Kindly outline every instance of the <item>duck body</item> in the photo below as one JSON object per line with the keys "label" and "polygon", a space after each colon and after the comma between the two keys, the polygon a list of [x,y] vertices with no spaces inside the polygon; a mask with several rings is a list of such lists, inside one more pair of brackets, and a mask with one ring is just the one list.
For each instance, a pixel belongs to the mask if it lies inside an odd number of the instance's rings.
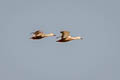
{"label": "duck body", "polygon": [[30,39],[36,40],[44,38],[45,37],[38,36],[34,36],[36,37],[31,37]]}
{"label": "duck body", "polygon": [[67,38],[60,38],[62,39],[55,41],[58,42],[68,42],[73,40],[73,39],[69,37]]}

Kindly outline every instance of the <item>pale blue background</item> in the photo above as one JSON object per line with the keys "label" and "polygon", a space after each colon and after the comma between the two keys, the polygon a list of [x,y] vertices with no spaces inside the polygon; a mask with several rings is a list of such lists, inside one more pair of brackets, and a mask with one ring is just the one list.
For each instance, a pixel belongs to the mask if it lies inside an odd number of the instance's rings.
{"label": "pale blue background", "polygon": [[[0,37],[1,35],[0,42],[0,80],[120,80],[120,49],[119,51],[120,45],[120,35],[119,37],[120,31],[120,0],[0,0]],[[40,29],[46,33],[52,32],[60,36],[59,30],[67,30],[71,31],[72,36],[83,36],[86,38],[82,41],[78,40],[66,43],[56,43],[56,37],[51,37],[40,40],[35,41],[28,39],[31,35],[30,33],[38,29]]]}

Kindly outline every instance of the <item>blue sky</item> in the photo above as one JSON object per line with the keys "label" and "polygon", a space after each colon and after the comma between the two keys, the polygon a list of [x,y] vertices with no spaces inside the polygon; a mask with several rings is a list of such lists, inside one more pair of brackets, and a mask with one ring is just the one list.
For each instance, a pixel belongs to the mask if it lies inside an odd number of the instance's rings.
{"label": "blue sky", "polygon": [[[3,80],[119,80],[120,68],[119,70],[120,65],[119,61],[120,51],[119,49],[120,45],[119,40],[120,42],[119,34],[120,34],[119,30],[120,22],[119,24],[120,18],[119,1],[117,0],[62,0],[56,1],[58,0],[0,0],[0,11],[1,9],[0,18],[0,31],[1,39],[0,44],[1,42],[0,49],[0,79]],[[86,38],[82,40],[77,40],[66,43],[56,43],[56,37],[51,37],[40,40],[30,40],[31,34],[29,33],[39,29],[47,33],[54,33],[58,36],[60,35],[59,31],[66,30],[70,31],[72,36],[82,36]]]}

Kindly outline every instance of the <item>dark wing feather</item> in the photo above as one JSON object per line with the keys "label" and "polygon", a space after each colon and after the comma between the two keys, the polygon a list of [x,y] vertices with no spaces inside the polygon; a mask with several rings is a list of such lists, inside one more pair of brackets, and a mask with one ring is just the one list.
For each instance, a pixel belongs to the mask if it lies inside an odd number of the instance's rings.
{"label": "dark wing feather", "polygon": [[36,36],[44,33],[39,30],[35,31],[33,34],[37,35]]}
{"label": "dark wing feather", "polygon": [[59,33],[63,33],[62,34],[61,38],[65,38],[64,39],[68,37],[69,35],[70,37],[70,32],[68,31],[62,31]]}

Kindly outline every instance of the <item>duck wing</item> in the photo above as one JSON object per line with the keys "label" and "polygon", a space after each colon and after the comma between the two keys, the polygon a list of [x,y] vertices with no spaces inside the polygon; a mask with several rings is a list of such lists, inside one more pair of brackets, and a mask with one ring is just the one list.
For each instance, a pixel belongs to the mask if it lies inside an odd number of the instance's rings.
{"label": "duck wing", "polygon": [[33,33],[33,34],[37,36],[39,36],[44,35],[42,34],[44,33],[39,30],[38,30]]}
{"label": "duck wing", "polygon": [[68,37],[69,35],[70,37],[70,32],[68,31],[61,31],[60,33],[62,34],[61,38],[64,39]]}

